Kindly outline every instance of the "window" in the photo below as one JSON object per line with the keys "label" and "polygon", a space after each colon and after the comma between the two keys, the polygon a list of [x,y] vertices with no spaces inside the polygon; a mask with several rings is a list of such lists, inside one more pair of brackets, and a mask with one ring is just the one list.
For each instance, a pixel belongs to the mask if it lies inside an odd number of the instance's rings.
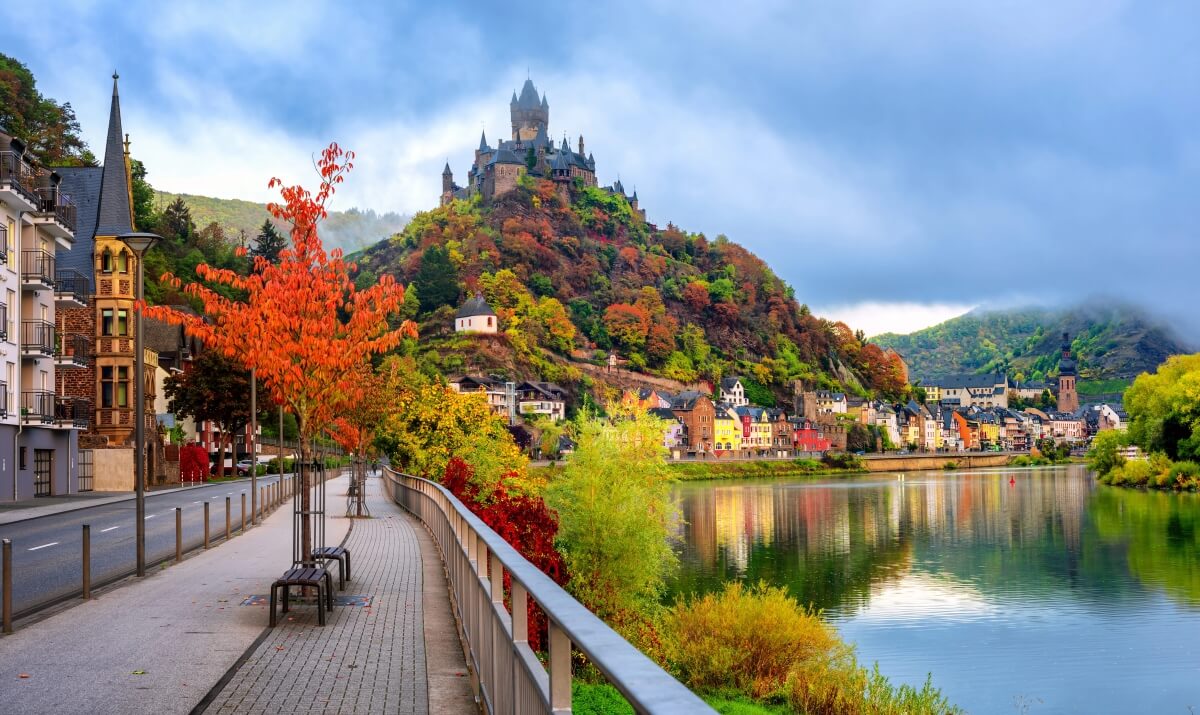
{"label": "window", "polygon": [[488,317],[487,320],[487,327],[492,327],[492,317]]}
{"label": "window", "polygon": [[101,311],[101,335],[108,336],[113,335],[113,309],[105,309]]}
{"label": "window", "polygon": [[26,465],[27,459],[27,446],[20,446],[19,451],[19,470],[24,470],[28,467]]}
{"label": "window", "polygon": [[124,336],[129,335],[128,324],[128,311],[124,309],[118,309],[116,325],[117,335]]}
{"label": "window", "polygon": [[112,258],[111,252],[106,248],[100,256],[100,270],[104,273],[110,273],[113,271]]}
{"label": "window", "polygon": [[16,319],[17,309],[15,292],[12,290],[8,290],[7,293],[8,319],[7,334],[11,340],[15,340],[15,336],[17,336],[16,327]]}
{"label": "window", "polygon": [[7,235],[6,248],[8,255],[8,265],[16,271],[16,262],[17,258],[16,251],[16,226],[14,220],[10,219],[7,222]]}
{"label": "window", "polygon": [[129,367],[102,366],[101,371],[101,389],[100,402],[102,408],[128,407]]}
{"label": "window", "polygon": [[15,364],[10,362],[6,364],[7,392],[5,399],[7,411],[11,416],[15,411],[15,392],[16,388],[15,375]]}
{"label": "window", "polygon": [[117,270],[122,273],[128,273],[129,266],[128,263],[128,253],[123,250],[118,253],[117,260]]}

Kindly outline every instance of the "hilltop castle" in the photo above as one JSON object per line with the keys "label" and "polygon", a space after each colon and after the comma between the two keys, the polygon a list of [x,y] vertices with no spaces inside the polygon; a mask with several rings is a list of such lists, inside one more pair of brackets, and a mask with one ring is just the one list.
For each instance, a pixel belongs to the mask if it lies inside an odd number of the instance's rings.
{"label": "hilltop castle", "polygon": [[[486,201],[516,188],[518,179],[523,174],[553,180],[565,194],[568,184],[578,180],[585,186],[597,186],[594,157],[586,152],[582,134],[578,137],[576,150],[570,146],[565,135],[558,147],[549,137],[549,105],[545,94],[540,95],[531,80],[527,78],[519,95],[514,91],[510,104],[512,140],[500,140],[495,148],[489,146],[485,132],[481,133],[480,142],[467,175],[467,186],[458,186],[447,161],[442,176],[441,204],[445,205],[456,199],[466,199],[478,193]],[[604,188],[611,193],[619,193],[644,217],[644,211],[639,210],[637,192],[627,196],[619,179],[615,184]]]}

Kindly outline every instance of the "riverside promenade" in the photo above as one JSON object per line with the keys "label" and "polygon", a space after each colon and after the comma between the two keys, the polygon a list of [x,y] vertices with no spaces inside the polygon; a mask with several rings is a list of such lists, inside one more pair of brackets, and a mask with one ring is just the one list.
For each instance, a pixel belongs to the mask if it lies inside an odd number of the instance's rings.
{"label": "riverside promenade", "polygon": [[18,713],[137,713],[396,712],[477,713],[451,610],[440,555],[422,525],[381,495],[377,479],[368,479],[368,504],[373,518],[351,520],[340,515],[348,478],[328,481],[327,544],[345,542],[353,557],[352,577],[324,628],[317,626],[315,606],[299,604],[269,630],[266,600],[272,582],[290,565],[292,516],[289,499],[257,527],[214,548],[153,572],[142,580],[128,580],[95,594],[93,599],[32,623],[18,623],[16,633],[0,638],[0,711]]}

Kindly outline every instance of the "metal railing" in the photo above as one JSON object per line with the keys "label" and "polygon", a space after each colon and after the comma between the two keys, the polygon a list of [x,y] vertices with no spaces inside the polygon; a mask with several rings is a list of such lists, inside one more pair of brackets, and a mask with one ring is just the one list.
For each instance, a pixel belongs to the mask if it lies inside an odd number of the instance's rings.
{"label": "metal railing", "polygon": [[63,196],[59,188],[55,186],[37,188],[38,200],[38,213],[50,215],[74,233],[76,226],[77,209],[73,202]]}
{"label": "metal railing", "polygon": [[23,354],[52,356],[55,352],[55,325],[47,321],[37,320],[22,320],[21,345]]}
{"label": "metal railing", "polygon": [[9,402],[8,395],[8,386],[6,381],[0,381],[0,419],[8,417],[8,406]]}
{"label": "metal railing", "polygon": [[[452,602],[472,667],[472,684],[486,713],[569,713],[571,709],[572,647],[583,653],[639,713],[689,714],[714,712],[706,703],[625,640],[515,550],[441,485],[385,469],[382,483],[392,499],[423,522],[439,546],[451,586]],[[528,644],[528,599],[532,598],[546,614],[549,627],[549,655],[546,668]],[[504,574],[511,577],[510,608],[506,606]]]}
{"label": "metal railing", "polygon": [[[0,303],[0,341],[6,341],[9,339],[8,332],[8,319],[7,310],[8,306],[4,303]],[[0,254],[4,254],[4,251],[0,249]]]}
{"label": "metal railing", "polygon": [[31,423],[52,424],[55,416],[55,395],[53,391],[43,390],[22,391],[21,408],[20,408],[22,423]]}
{"label": "metal railing", "polygon": [[91,402],[85,398],[66,397],[56,396],[55,401],[55,420],[62,426],[85,429],[89,426],[91,415]]}
{"label": "metal railing", "polygon": [[61,344],[56,355],[61,358],[63,362],[68,362],[72,365],[86,368],[92,355],[92,342],[90,336],[79,333],[63,333],[61,337]]}
{"label": "metal railing", "polygon": [[53,288],[55,280],[55,258],[52,253],[39,249],[28,249],[22,251],[22,258],[21,273],[23,281],[28,282],[40,283]]}
{"label": "metal railing", "polygon": [[8,184],[32,203],[37,203],[38,198],[34,190],[35,173],[31,165],[20,155],[12,151],[2,151],[0,155],[0,184]]}
{"label": "metal railing", "polygon": [[8,230],[6,225],[0,225],[0,264],[8,264]]}
{"label": "metal railing", "polygon": [[55,295],[58,300],[72,300],[86,307],[91,297],[91,284],[87,277],[79,271],[72,269],[60,269],[55,272]]}

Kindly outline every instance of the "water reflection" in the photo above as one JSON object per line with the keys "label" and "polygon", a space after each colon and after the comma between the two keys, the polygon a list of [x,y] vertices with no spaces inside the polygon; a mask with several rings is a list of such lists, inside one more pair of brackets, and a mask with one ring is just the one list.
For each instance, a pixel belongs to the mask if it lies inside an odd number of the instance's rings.
{"label": "water reflection", "polygon": [[1005,711],[1014,697],[1038,697],[1045,705],[1035,711],[1146,712],[1200,705],[1200,658],[1193,649],[1200,636],[1200,502],[1196,495],[1151,493],[1099,487],[1081,466],[1069,468],[871,476],[853,480],[690,483],[677,487],[684,519],[680,574],[672,588],[675,593],[708,592],[733,579],[785,585],[796,598],[824,609],[868,660],[877,660],[887,675],[918,684],[929,671],[956,701],[974,711]]}

